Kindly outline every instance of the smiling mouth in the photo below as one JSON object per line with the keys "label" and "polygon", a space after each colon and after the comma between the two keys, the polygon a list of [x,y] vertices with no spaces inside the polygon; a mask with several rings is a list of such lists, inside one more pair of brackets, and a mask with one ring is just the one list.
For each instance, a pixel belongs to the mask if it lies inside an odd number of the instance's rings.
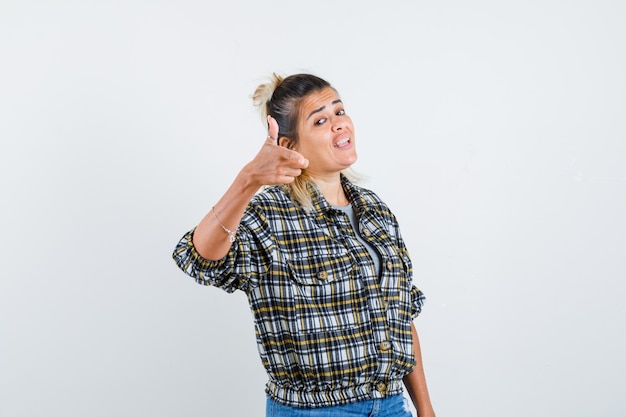
{"label": "smiling mouth", "polygon": [[350,143],[351,142],[351,138],[347,137],[349,138],[346,138],[342,139],[337,142],[336,142],[334,146],[340,148],[338,147],[342,147]]}

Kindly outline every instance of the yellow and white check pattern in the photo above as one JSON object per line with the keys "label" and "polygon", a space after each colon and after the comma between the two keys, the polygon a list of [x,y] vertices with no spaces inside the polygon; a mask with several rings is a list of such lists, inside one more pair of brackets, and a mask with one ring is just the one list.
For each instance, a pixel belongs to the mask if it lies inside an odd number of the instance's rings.
{"label": "yellow and white check pattern", "polygon": [[[334,208],[312,187],[314,210],[310,213],[296,206],[281,186],[267,187],[252,199],[243,216],[234,242],[227,256],[218,261],[210,261],[201,257],[192,245],[193,229],[185,234],[176,247],[173,257],[178,267],[201,284],[219,287],[228,292],[239,290],[246,292],[253,313],[259,352],[269,377],[265,391],[276,401],[289,406],[316,407],[339,405],[374,398],[384,398],[402,392],[402,377],[411,371],[414,365],[410,323],[420,312],[425,299],[423,293],[412,284],[412,265],[395,217],[383,201],[371,191],[355,185],[342,176],[342,184],[358,218],[359,230],[355,231],[346,214]],[[356,237],[357,232],[380,256],[380,270],[376,271],[369,253]]]}

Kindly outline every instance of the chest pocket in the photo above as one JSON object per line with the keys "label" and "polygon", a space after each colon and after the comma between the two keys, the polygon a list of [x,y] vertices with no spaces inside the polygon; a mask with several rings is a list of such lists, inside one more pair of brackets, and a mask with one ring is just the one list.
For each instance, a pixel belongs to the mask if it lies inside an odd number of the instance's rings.
{"label": "chest pocket", "polygon": [[362,281],[357,273],[351,257],[346,250],[344,248],[334,251],[320,251],[314,255],[303,257],[293,257],[289,262],[289,267],[295,313],[294,320],[296,329],[307,334],[323,332],[333,332],[364,325],[367,317],[367,299]]}
{"label": "chest pocket", "polygon": [[332,251],[320,251],[310,256],[300,256],[292,257],[289,263],[290,274],[293,280],[300,285],[324,285],[347,278],[351,274],[353,267],[351,258],[346,250],[334,250]]}

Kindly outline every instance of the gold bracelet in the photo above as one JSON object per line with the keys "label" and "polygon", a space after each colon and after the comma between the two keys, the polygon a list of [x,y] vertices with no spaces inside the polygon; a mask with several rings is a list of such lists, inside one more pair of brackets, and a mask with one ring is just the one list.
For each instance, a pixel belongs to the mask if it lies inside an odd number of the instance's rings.
{"label": "gold bracelet", "polygon": [[212,210],[212,211],[215,217],[219,224],[225,232],[229,235],[229,239],[231,243],[235,242],[235,237],[237,229],[233,231],[225,227],[217,216],[216,212],[213,205]]}

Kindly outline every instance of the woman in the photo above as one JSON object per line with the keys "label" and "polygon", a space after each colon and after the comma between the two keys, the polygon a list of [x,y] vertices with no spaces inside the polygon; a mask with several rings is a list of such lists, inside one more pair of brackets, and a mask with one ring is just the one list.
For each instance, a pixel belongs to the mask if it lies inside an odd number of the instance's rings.
{"label": "woman", "polygon": [[259,153],[241,170],[228,190],[193,230],[183,236],[173,254],[177,265],[200,284],[217,286],[229,292],[240,290],[246,292],[254,317],[259,352],[269,378],[267,385],[267,416],[411,416],[402,396],[404,384],[420,416],[434,416],[423,371],[418,337],[412,321],[421,311],[425,296],[411,283],[412,265],[395,217],[378,195],[352,183],[344,173],[357,159],[353,125],[336,90],[326,81],[310,74],[297,74],[284,78],[274,75],[271,81],[258,87],[252,98],[269,127],[269,134]]}

